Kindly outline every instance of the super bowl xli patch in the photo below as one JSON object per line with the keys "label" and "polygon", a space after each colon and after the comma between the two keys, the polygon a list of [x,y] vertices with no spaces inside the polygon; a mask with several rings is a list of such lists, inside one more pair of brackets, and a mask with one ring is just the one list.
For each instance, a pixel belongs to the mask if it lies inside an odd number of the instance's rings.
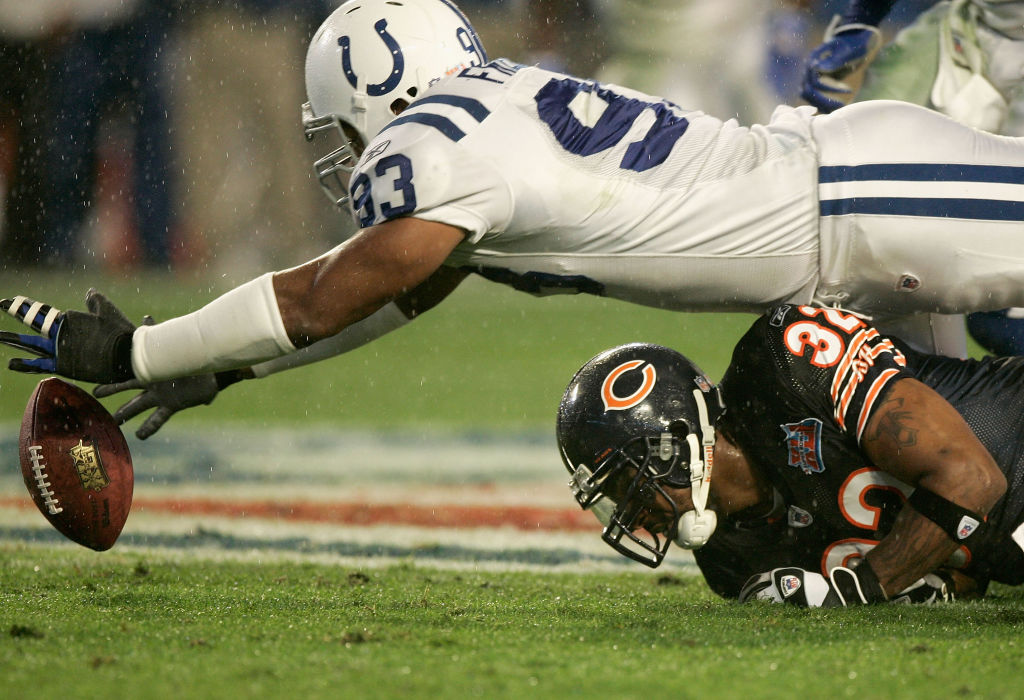
{"label": "super bowl xli patch", "polygon": [[784,424],[780,426],[786,434],[786,438],[789,466],[799,468],[806,474],[819,473],[823,472],[825,468],[821,454],[821,441],[822,421],[816,418],[808,418],[796,423]]}

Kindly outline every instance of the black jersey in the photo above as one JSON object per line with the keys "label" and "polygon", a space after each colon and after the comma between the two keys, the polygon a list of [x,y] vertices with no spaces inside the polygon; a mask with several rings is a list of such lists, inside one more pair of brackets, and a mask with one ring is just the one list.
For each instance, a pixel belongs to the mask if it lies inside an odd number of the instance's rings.
{"label": "black jersey", "polygon": [[[750,551],[755,534],[727,520],[713,549],[697,558],[713,573],[714,556],[731,550],[733,580],[721,579],[715,590],[733,589],[742,576],[778,566],[793,565],[827,574],[828,570],[862,555],[884,537],[913,487],[872,466],[859,446],[865,425],[892,385],[904,377],[917,378],[945,397],[964,417],[1005,473],[1010,488],[988,515],[991,528],[1002,536],[975,550],[969,559],[964,549],[952,560],[983,582],[990,579],[1012,583],[1024,582],[1024,554],[1008,537],[1024,518],[1024,357],[965,361],[920,354],[881,334],[860,317],[833,309],[789,305],[776,308],[758,319],[739,342],[721,385],[727,411],[719,424],[782,495],[788,507],[783,521],[759,524],[763,552]],[[765,554],[774,560],[765,568]]]}

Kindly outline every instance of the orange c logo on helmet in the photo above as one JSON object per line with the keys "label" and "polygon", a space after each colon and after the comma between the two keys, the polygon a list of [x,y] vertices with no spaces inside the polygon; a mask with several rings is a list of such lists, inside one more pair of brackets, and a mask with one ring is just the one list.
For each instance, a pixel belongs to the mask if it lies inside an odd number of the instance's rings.
{"label": "orange c logo on helmet", "polygon": [[616,395],[613,387],[615,382],[625,373],[644,365],[645,360],[632,360],[621,364],[610,372],[602,384],[601,391],[601,396],[606,411],[628,409],[634,407],[645,399],[653,388],[656,382],[656,372],[654,366],[649,364],[642,369],[644,379],[643,384],[631,395],[624,397]]}

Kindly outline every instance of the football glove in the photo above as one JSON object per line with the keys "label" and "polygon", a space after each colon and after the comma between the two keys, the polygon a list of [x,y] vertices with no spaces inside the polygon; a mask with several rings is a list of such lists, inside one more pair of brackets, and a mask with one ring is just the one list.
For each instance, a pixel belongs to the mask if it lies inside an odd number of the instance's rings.
{"label": "football glove", "polygon": [[98,398],[104,398],[124,391],[141,390],[141,392],[121,405],[113,414],[114,419],[120,425],[150,409],[156,409],[142,423],[135,433],[137,438],[144,440],[156,433],[176,412],[195,406],[210,404],[221,390],[214,374],[205,374],[168,380],[147,385],[137,379],[97,385],[92,392]]}
{"label": "football glove", "polygon": [[132,339],[135,327],[115,305],[94,289],[90,289],[86,297],[87,313],[76,311],[62,312],[52,307],[21,296],[0,300],[0,308],[32,329],[36,334],[20,334],[0,330],[0,343],[31,353],[35,358],[12,358],[8,364],[10,370],[29,373],[54,373],[71,379],[98,383],[121,382],[134,377],[131,364]]}
{"label": "football glove", "polygon": [[892,597],[891,602],[897,604],[910,604],[929,605],[946,602],[952,602],[955,598],[955,586],[950,576],[941,572],[937,572],[926,575]]}
{"label": "football glove", "polygon": [[811,52],[806,63],[801,92],[801,97],[824,113],[829,113],[851,102],[862,82],[864,74],[882,44],[881,33],[877,27],[866,24],[851,24],[839,25],[837,16],[826,31],[824,42]]}
{"label": "football glove", "polygon": [[756,600],[789,604],[801,607],[820,607],[824,608],[860,605],[884,601],[885,597],[870,568],[863,565],[860,579],[856,570],[845,567],[836,567],[831,570],[829,578],[797,567],[785,567],[754,575],[744,585],[738,598],[741,603]]}

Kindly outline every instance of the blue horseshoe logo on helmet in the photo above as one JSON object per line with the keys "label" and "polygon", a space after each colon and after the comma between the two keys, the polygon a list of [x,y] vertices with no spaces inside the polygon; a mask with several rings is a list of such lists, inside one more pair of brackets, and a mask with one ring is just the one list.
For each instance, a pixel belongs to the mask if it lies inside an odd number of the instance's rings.
{"label": "blue horseshoe logo on helmet", "polygon": [[[398,42],[387,31],[387,20],[382,18],[374,24],[374,28],[390,52],[393,60],[392,70],[384,82],[367,84],[366,93],[371,96],[381,96],[396,88],[404,73],[404,57]],[[358,79],[352,68],[350,50],[350,36],[342,36],[338,38],[338,43],[342,50],[342,66],[345,77],[353,88],[357,88]]]}

